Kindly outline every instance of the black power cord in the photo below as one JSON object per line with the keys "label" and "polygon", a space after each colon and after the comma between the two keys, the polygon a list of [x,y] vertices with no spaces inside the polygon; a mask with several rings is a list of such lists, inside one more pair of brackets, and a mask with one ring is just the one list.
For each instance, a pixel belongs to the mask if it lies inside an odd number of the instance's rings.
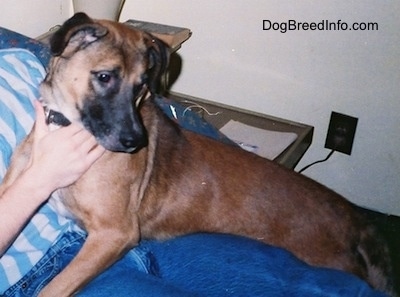
{"label": "black power cord", "polygon": [[299,171],[297,172],[300,173],[301,173],[310,167],[316,164],[324,162],[328,160],[332,155],[335,151],[336,150],[331,150],[331,151],[327,156],[327,157],[321,160],[316,161],[304,167]]}

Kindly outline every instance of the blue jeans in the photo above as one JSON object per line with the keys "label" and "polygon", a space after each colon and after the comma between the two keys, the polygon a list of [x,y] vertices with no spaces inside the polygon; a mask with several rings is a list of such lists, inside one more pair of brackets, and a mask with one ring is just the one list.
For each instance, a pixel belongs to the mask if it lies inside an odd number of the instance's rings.
{"label": "blue jeans", "polygon": [[[291,296],[306,297],[339,296],[380,297],[386,296],[371,289],[366,283],[351,275],[335,270],[311,267],[300,261],[285,250],[269,246],[256,241],[236,236],[208,234],[197,234],[177,238],[163,242],[151,241],[143,241],[140,246],[130,251],[127,255],[88,284],[77,296],[83,297],[96,296],[149,296],[154,297],[205,296],[209,297],[238,296]],[[66,233],[27,275],[15,285],[7,290],[3,296],[36,296],[41,289],[72,260],[83,244],[84,238],[75,233]]]}
{"label": "blue jeans", "polygon": [[[196,296],[196,295],[170,285],[157,276],[157,269],[155,260],[151,253],[145,248],[137,247],[128,253],[119,261],[96,278],[75,296],[85,297],[120,296],[165,296],[176,297]],[[33,297],[38,295],[41,289],[53,279],[75,256],[83,245],[85,238],[81,235],[77,233],[65,233],[52,247],[27,275],[23,277],[20,281],[7,290],[2,296],[25,297]]]}

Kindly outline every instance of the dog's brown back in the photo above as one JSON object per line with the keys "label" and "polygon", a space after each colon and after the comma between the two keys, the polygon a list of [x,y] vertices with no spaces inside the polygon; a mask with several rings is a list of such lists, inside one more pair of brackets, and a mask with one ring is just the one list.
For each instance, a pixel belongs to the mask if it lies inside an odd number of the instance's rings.
{"label": "dog's brown back", "polygon": [[237,234],[254,238],[270,244],[286,248],[308,263],[319,266],[335,268],[351,272],[368,281],[373,287],[386,291],[392,288],[390,261],[386,244],[380,238],[373,227],[368,224],[360,209],[329,189],[302,175],[287,169],[275,163],[238,148],[180,129],[154,106],[149,100],[143,108],[143,113],[153,112],[158,119],[157,139],[154,145],[154,162],[150,179],[139,211],[141,235],[146,238],[157,238],[162,239],[193,232],[217,232]]}

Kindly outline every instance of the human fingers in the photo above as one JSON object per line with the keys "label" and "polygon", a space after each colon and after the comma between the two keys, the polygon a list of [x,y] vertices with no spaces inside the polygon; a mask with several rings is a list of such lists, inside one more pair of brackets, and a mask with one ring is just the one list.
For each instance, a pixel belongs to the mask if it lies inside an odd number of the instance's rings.
{"label": "human fingers", "polygon": [[48,128],[46,122],[46,118],[44,110],[42,104],[37,100],[33,101],[36,116],[34,129],[35,137],[40,139],[42,137],[48,132]]}
{"label": "human fingers", "polygon": [[83,164],[85,168],[83,170],[87,170],[86,166],[89,166],[103,154],[105,150],[101,145],[99,145],[95,137],[85,129],[80,129],[76,130],[72,130],[69,132],[74,134],[67,140],[71,145],[65,145],[65,156],[72,162],[76,161]]}
{"label": "human fingers", "polygon": [[[94,162],[104,153],[105,149],[98,144],[93,136],[86,131],[81,129],[68,139],[64,139],[54,142],[54,138],[48,137],[43,138],[45,141],[41,141],[40,152],[34,156],[34,160],[33,164],[34,172],[40,172],[41,180],[46,180],[45,186],[52,191],[58,188],[64,187],[69,185],[76,181],[81,175],[85,173]],[[53,139],[52,145],[43,145],[49,139]],[[59,130],[49,133],[49,136],[52,136]],[[73,129],[68,129],[70,133]]]}
{"label": "human fingers", "polygon": [[[95,141],[94,137],[87,133],[85,136],[86,140],[74,149],[65,155],[65,159],[61,162],[63,165],[63,171],[57,172],[58,178],[54,180],[56,180],[55,188],[65,187],[74,182],[88,170],[96,160],[100,158],[106,150]],[[79,133],[78,136],[86,133]]]}
{"label": "human fingers", "polygon": [[84,161],[84,165],[83,172],[86,172],[93,163],[103,155],[106,150],[105,149],[105,148],[100,145],[96,143],[94,146],[92,146],[90,150],[85,157]]}
{"label": "human fingers", "polygon": [[78,132],[72,137],[74,137],[76,142],[80,144],[79,145],[83,151],[88,152],[94,147],[98,145],[98,143],[96,139],[91,133],[86,130],[82,130]]}
{"label": "human fingers", "polygon": [[79,147],[76,148],[76,150],[79,150],[85,167],[87,166],[88,167],[84,169],[86,171],[90,165],[92,165],[105,151],[104,147],[103,147],[99,144],[98,143],[93,135],[88,132],[89,131],[83,130],[85,131],[81,131],[74,136],[79,143]]}
{"label": "human fingers", "polygon": [[58,132],[58,135],[54,136],[53,141],[58,138],[62,144],[57,145],[63,150],[65,155],[74,158],[82,158],[98,145],[98,144],[94,136],[82,127],[77,125],[63,128],[53,132]]}
{"label": "human fingers", "polygon": [[80,134],[82,133],[80,132],[86,131],[84,127],[83,126],[76,123],[72,123],[69,125],[64,127],[60,127],[60,128],[53,131],[52,130],[52,134],[56,135],[54,137],[62,138],[65,139],[69,139],[74,137],[78,139],[75,135]]}
{"label": "human fingers", "polygon": [[47,134],[42,133],[42,137],[38,137],[37,138],[35,134],[35,139],[40,146],[44,149],[52,149],[72,151],[79,147],[84,142],[91,136],[81,125],[73,123],[66,127],[62,127],[53,131],[47,131]]}
{"label": "human fingers", "polygon": [[40,101],[39,100],[35,100],[33,104],[34,104],[35,111],[36,115],[36,120],[40,120],[38,121],[45,123],[45,114],[44,109]]}
{"label": "human fingers", "polygon": [[43,106],[38,100],[34,100],[34,105],[36,116],[35,124],[34,129],[35,137],[36,141],[38,141],[48,134],[52,134],[51,138],[55,140],[58,138],[67,138],[71,137],[77,133],[84,129],[81,125],[76,124],[72,124],[66,127],[63,127],[54,131],[50,132],[46,120],[46,115]]}

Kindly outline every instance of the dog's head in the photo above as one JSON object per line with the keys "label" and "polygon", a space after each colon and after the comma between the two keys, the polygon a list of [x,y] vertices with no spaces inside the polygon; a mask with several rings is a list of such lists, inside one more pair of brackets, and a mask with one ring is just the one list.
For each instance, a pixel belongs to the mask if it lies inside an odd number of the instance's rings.
{"label": "dog's head", "polygon": [[123,24],[105,20],[93,20],[83,13],[78,13],[64,23],[62,27],[53,35],[50,44],[53,56],[49,66],[49,71],[41,86],[42,97],[49,110],[53,110],[56,114],[60,113],[71,122],[76,122],[80,123],[95,136],[98,142],[108,150],[123,152],[133,152],[147,144],[146,130],[140,116],[140,102],[149,93],[155,92],[161,76],[167,66],[169,49],[163,42],[147,33],[130,28]]}

